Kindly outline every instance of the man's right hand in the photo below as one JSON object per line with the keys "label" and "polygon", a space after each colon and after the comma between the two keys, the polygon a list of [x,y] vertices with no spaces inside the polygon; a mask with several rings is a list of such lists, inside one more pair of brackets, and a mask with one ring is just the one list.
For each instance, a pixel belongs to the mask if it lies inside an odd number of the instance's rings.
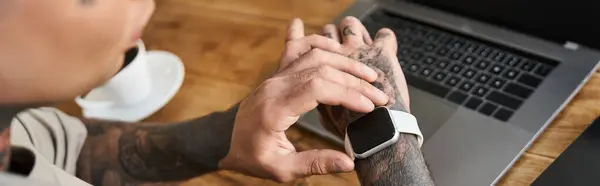
{"label": "man's right hand", "polygon": [[284,182],[311,175],[353,171],[354,162],[344,153],[333,150],[314,150],[298,152],[287,138],[284,132],[298,120],[301,115],[316,108],[318,104],[335,105],[341,106],[357,112],[370,112],[376,107],[388,103],[388,96],[383,92],[370,84],[378,78],[378,74],[371,68],[364,64],[334,52],[341,52],[341,46],[338,42],[321,36],[316,35],[305,37],[302,22],[296,18],[292,23],[288,31],[286,46],[279,69],[273,77],[266,80],[248,97],[242,101],[236,117],[230,149],[226,157],[220,161],[220,168],[238,171],[253,176]]}

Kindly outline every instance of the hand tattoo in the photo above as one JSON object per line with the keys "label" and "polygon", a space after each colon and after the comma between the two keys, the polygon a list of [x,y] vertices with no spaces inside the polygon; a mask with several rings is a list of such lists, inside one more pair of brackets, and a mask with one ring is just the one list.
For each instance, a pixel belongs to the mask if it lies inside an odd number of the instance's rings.
{"label": "hand tattoo", "polygon": [[[418,144],[417,137],[411,134],[401,133],[397,143],[365,159],[360,159],[356,160],[356,169],[360,181],[362,185],[380,185],[384,186],[393,185],[434,185],[432,177],[426,166],[425,162]],[[397,63],[394,56],[386,53],[382,47],[364,45],[353,52],[349,57],[364,63],[375,70],[378,74],[378,79],[372,83],[376,87],[388,95],[390,99],[386,106],[391,109],[410,112],[403,100],[396,81],[400,79],[398,73],[394,68],[393,63]],[[364,114],[351,111],[342,107],[319,106],[318,109],[323,114],[324,126],[330,131],[336,132],[337,136],[343,136],[348,123]],[[375,38],[380,40],[391,35],[384,33],[380,33]],[[348,27],[344,27],[343,34],[354,34]]]}
{"label": "hand tattoo", "polygon": [[342,33],[343,36],[354,35],[356,35],[352,30],[350,27],[351,26],[347,26],[343,28]]}

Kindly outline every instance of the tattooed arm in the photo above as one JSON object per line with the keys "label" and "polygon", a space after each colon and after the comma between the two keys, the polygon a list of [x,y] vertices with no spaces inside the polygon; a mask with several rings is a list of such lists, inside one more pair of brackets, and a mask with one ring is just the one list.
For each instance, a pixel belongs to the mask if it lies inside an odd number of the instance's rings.
{"label": "tattooed arm", "polygon": [[[372,84],[387,94],[390,98],[387,107],[393,110],[409,112],[409,100],[407,86],[396,56],[396,40],[393,32],[387,28],[379,31],[372,44],[365,44],[363,37],[368,34],[358,19],[350,17],[341,22],[341,36],[336,36],[337,30],[332,24],[325,27],[325,33],[332,33],[332,38],[341,40],[346,48],[346,55],[366,64],[375,70],[379,75],[377,80]],[[355,168],[362,185],[435,185],[426,165],[421,151],[418,145],[417,137],[412,134],[400,133],[399,139],[397,143],[365,159],[357,159]],[[342,107],[334,107],[320,106],[319,110],[323,116],[325,127],[340,136],[344,136],[346,126],[348,122],[363,114],[350,111]]]}
{"label": "tattooed arm", "polygon": [[228,151],[235,117],[238,107],[237,105],[227,111],[214,113],[191,121],[168,125],[138,124],[128,124],[112,122],[92,121],[85,121],[88,132],[88,137],[84,145],[77,164],[77,177],[95,185],[136,185],[148,182],[182,180],[217,170],[219,160],[223,158]]}

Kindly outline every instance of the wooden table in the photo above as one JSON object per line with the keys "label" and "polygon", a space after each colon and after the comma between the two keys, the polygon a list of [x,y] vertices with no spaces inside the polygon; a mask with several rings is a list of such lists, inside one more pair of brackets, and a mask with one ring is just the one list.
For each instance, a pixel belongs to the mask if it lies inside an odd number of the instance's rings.
{"label": "wooden table", "polygon": [[[201,116],[216,110],[223,110],[244,98],[255,87],[272,73],[277,66],[279,55],[282,50],[286,25],[294,17],[301,17],[305,22],[310,33],[318,33],[322,25],[326,24],[351,5],[352,0],[157,0],[157,8],[143,38],[150,50],[168,50],[181,57],[186,67],[186,74],[183,86],[170,103],[147,120],[168,122],[179,121]],[[600,72],[596,72],[579,93],[502,180],[500,185],[529,185],[584,129],[596,116],[600,115]],[[274,182],[250,177],[226,171],[219,171],[180,183],[180,185],[358,185],[355,173],[346,173],[311,177],[284,184],[278,184]],[[298,150],[304,150],[316,148],[329,148],[342,149],[296,127],[292,127],[288,132],[289,139],[295,144]],[[78,107],[71,103],[66,103],[58,107],[73,115],[81,115]]]}

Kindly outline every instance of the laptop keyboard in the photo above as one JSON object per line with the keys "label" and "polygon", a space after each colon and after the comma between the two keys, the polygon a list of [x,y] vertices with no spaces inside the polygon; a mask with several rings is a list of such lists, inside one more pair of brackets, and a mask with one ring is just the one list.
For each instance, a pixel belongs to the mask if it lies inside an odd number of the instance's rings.
{"label": "laptop keyboard", "polygon": [[373,36],[378,29],[386,27],[392,29],[396,33],[398,42],[398,58],[409,85],[486,115],[502,121],[508,121],[514,113],[535,90],[543,80],[556,66],[558,62],[542,59],[538,57],[524,57],[529,55],[487,42],[482,41],[431,26],[406,18],[380,11],[375,12],[364,20],[364,24]]}

